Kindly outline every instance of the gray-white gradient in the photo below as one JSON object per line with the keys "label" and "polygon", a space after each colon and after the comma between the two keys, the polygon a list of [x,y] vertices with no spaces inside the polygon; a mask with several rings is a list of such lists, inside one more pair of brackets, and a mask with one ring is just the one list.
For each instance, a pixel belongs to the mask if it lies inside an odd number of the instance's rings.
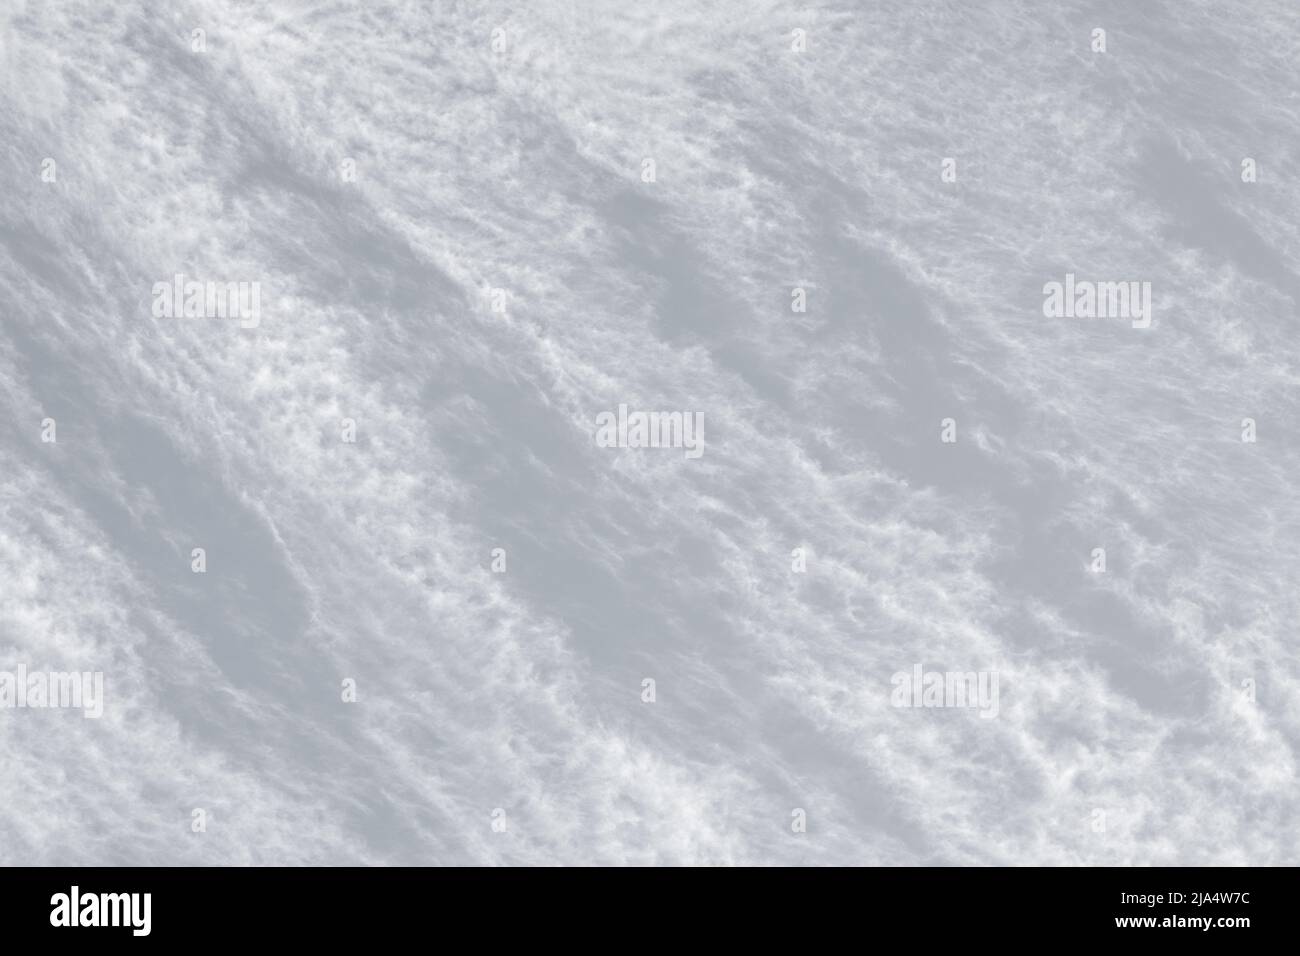
{"label": "gray-white gradient", "polygon": [[[1295,864],[1299,858],[1300,450],[1300,6],[1290,0],[768,2],[169,0],[0,0],[0,864]],[[1071,282],[1150,284],[1149,323],[1085,308],[1053,313],[1048,287]],[[102,674],[102,715],[19,699],[18,672]],[[678,413],[670,447],[640,447],[626,416]],[[997,701],[944,698],[945,674],[978,676]],[[201,296],[187,317],[186,283],[232,284],[228,311]]]}

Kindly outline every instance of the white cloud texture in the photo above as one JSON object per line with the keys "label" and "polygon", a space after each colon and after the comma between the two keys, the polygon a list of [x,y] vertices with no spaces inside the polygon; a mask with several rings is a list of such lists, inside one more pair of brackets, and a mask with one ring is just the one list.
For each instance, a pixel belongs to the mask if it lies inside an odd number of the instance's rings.
{"label": "white cloud texture", "polygon": [[[28,864],[1295,864],[1300,693],[1296,635],[1300,199],[1295,60],[1276,39],[1300,36],[1300,11],[1291,3],[1031,4],[539,3],[7,2],[0,24],[0,667],[104,672],[105,716],[0,708],[0,860]],[[1153,324],[1043,316],[1043,285],[1066,276],[1152,283]],[[150,290],[175,275],[260,285],[260,323],[154,317]],[[891,676],[915,667],[999,674],[1000,712],[891,706]],[[597,444],[595,417],[619,408],[703,413],[705,454]]]}

